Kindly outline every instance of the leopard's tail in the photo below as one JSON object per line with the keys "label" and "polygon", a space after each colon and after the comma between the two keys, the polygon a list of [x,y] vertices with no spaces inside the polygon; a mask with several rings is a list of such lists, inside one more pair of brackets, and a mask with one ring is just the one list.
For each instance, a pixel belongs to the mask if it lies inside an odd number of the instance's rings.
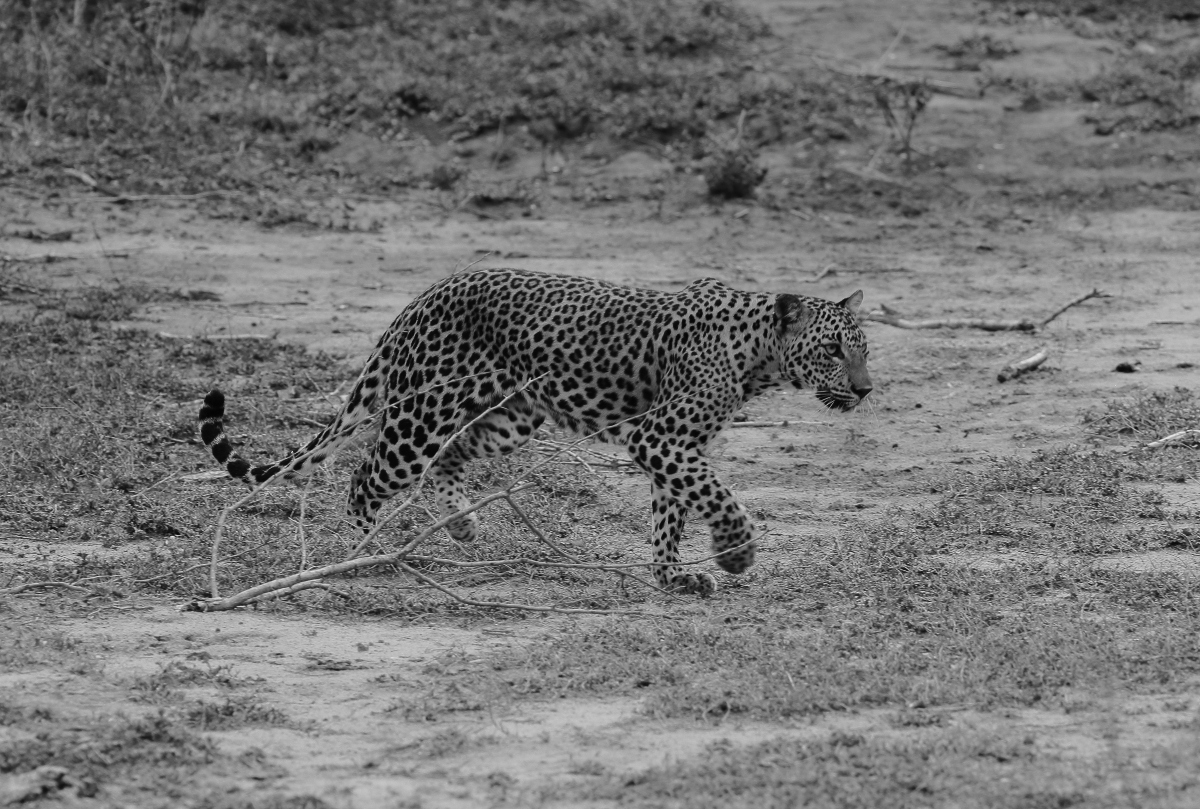
{"label": "leopard's tail", "polygon": [[230,475],[251,485],[260,484],[280,474],[286,479],[307,475],[349,439],[358,428],[370,421],[368,408],[363,406],[361,396],[353,395],[332,422],[303,446],[286,457],[264,465],[254,466],[236,452],[224,431],[225,397],[220,390],[214,389],[205,398],[199,416],[201,439],[219,463],[224,465]]}

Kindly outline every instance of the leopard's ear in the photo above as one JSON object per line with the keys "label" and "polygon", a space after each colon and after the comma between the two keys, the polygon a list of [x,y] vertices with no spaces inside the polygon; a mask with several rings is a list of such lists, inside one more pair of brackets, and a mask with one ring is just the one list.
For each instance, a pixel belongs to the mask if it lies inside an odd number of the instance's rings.
{"label": "leopard's ear", "polygon": [[838,302],[840,306],[846,309],[853,315],[857,315],[860,306],[863,300],[863,294],[862,290],[857,290],[853,294]]}
{"label": "leopard's ear", "polygon": [[803,328],[811,317],[811,313],[808,307],[796,296],[788,294],[779,294],[775,302],[776,327],[780,334],[784,334]]}

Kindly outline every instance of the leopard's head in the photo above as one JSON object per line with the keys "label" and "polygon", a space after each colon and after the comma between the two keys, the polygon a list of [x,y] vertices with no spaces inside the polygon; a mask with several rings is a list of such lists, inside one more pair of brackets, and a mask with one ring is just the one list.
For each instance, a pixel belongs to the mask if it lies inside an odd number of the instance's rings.
{"label": "leopard's head", "polygon": [[863,299],[861,290],[838,302],[783,294],[776,299],[776,324],[782,344],[780,367],[781,376],[798,388],[814,389],[819,400],[830,408],[848,411],[856,407],[873,389],[867,366],[868,349],[865,336],[858,324],[857,313]]}

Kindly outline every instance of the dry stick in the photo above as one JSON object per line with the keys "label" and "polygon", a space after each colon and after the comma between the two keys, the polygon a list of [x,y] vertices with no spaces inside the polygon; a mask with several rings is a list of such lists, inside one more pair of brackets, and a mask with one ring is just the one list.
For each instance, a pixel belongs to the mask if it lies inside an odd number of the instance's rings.
{"label": "dry stick", "polygon": [[[167,578],[174,577],[181,578],[191,572],[197,570],[210,566],[210,562],[205,562],[192,565],[179,571],[174,571],[145,579],[137,580],[133,580],[133,584],[142,584],[156,581]],[[264,542],[229,556],[222,562],[229,562],[239,558],[261,548],[267,544]]]}
{"label": "dry stick", "polygon": [[[613,572],[642,568],[654,564],[643,562],[618,564],[578,562],[557,562],[545,560],[538,560],[527,557],[513,557],[508,559],[471,561],[455,560],[447,558],[416,555],[411,555],[406,558],[410,561],[444,564],[452,567],[473,568],[505,565],[510,566],[524,565],[551,568],[595,570]],[[678,566],[692,566],[701,564],[746,547],[769,533],[765,531],[761,536],[720,552],[692,560],[682,560],[671,564]]]}
{"label": "dry stick", "polygon": [[[505,499],[512,510],[517,514],[527,527],[538,539],[564,558],[568,559],[573,566],[585,565],[578,559],[568,554],[554,543],[534,524],[510,497]],[[672,597],[678,596],[674,593],[645,580],[616,568],[610,566],[609,571],[615,573],[623,582],[626,578],[631,579],[649,588]],[[636,567],[645,567],[644,563]],[[595,569],[605,569],[601,567]]]}
{"label": "dry stick", "polygon": [[[250,500],[266,487],[272,485],[285,478],[283,474],[278,474],[265,481],[254,485],[246,495],[231,505],[223,509],[218,519],[211,550],[210,585],[210,597],[214,599],[219,598],[216,574],[219,557],[219,550],[228,514]],[[339,438],[353,434],[364,423],[379,418],[391,408],[397,407],[402,402],[421,394],[457,381],[485,376],[487,374],[475,374],[448,382],[423,388],[393,401],[382,407],[378,413],[370,413],[345,425],[330,437]],[[357,549],[356,554],[374,536],[373,532]]]}
{"label": "dry stick", "polygon": [[1172,434],[1146,444],[1145,448],[1156,448],[1194,436],[1200,439],[1200,429],[1187,429]]}
{"label": "dry stick", "polygon": [[761,428],[784,427],[796,425],[826,426],[823,422],[792,420],[783,420],[781,421],[755,421],[733,422],[725,426],[727,429],[738,428]]}
{"label": "dry stick", "polygon": [[[299,568],[301,572],[306,568],[308,557],[307,538],[304,529],[304,524],[306,513],[306,505],[312,479],[311,475],[306,477],[301,493],[300,500],[300,511],[297,523],[297,533],[301,549],[301,558]],[[327,460],[332,460],[332,458],[327,458]]]}
{"label": "dry stick", "polygon": [[1112,296],[1096,288],[1061,307],[1048,317],[1037,323],[1028,319],[1014,320],[944,319],[916,320],[908,320],[887,307],[881,307],[882,311],[868,312],[861,316],[863,320],[884,323],[895,327],[909,329],[952,328],[973,328],[988,331],[1036,331],[1044,327],[1068,309],[1092,298]]}
{"label": "dry stick", "polygon": [[551,455],[564,454],[568,456],[573,460],[566,462],[570,464],[581,466],[590,474],[595,475],[596,473],[595,469],[577,453],[573,451],[564,449],[560,451],[551,451]]}
{"label": "dry stick", "polygon": [[1108,293],[1106,293],[1095,287],[1091,292],[1085,294],[1061,307],[1048,317],[1041,321],[1038,327],[1043,328],[1067,310],[1092,298],[1102,298],[1113,297]]}
{"label": "dry stick", "polygon": [[619,610],[576,608],[525,604],[513,602],[483,601],[469,599],[458,594],[402,562],[397,561],[396,565],[417,579],[442,592],[457,602],[470,606],[561,614],[584,614],[623,615],[641,617],[650,617],[649,613],[633,610]]}
{"label": "dry stick", "polygon": [[183,476],[178,475],[178,473],[173,473],[131,495],[130,498],[142,497],[146,495],[147,492],[165,483],[177,478],[182,480]]}
{"label": "dry stick", "polygon": [[829,263],[812,278],[807,280],[811,282],[817,282],[824,278],[828,275],[835,272],[838,265],[835,263]]}
{"label": "dry stick", "polygon": [[275,336],[259,333],[246,333],[222,335],[205,335],[199,336],[185,335],[181,335],[163,331],[156,332],[156,336],[165,339],[173,339],[190,341],[195,340],[213,341],[224,340],[259,340],[264,341],[273,340]]}
{"label": "dry stick", "polygon": [[1048,357],[1048,352],[1044,349],[1042,349],[1025,359],[1008,365],[1001,370],[997,376],[998,382],[1003,383],[1035,369],[1041,365]]}
{"label": "dry stick", "polygon": [[872,311],[861,315],[862,320],[882,323],[903,329],[966,328],[973,328],[989,331],[1035,331],[1038,325],[1028,320],[999,320],[995,321],[971,319],[946,319],[910,320],[880,311]]}
{"label": "dry stick", "polygon": [[[354,558],[375,537],[378,531],[412,502],[425,479],[424,473],[415,486],[416,491],[400,506],[374,525],[371,531],[344,562],[274,580],[223,599],[219,598],[216,580],[216,569],[220,540],[228,513],[250,499],[263,488],[282,477],[277,475],[255,487],[245,497],[223,510],[219,518],[213,545],[210,578],[210,600],[204,603],[193,601],[181,608],[187,610],[212,611],[227,610],[258,599],[268,593],[287,591],[299,584],[360,568],[390,563],[405,567],[400,561],[435,532],[456,519],[474,512],[497,499],[510,499],[512,495],[531,487],[520,484],[530,475],[549,464],[555,456],[551,456],[519,473],[508,487],[438,521],[393,553],[366,557]],[[568,449],[611,429],[665,407],[682,398],[690,398],[697,394],[691,393],[666,401],[643,413],[623,419],[569,443]],[[446,442],[442,450],[477,421],[541,378],[540,376],[528,381],[499,403],[473,419]],[[490,606],[508,607],[541,612],[563,610],[523,605],[494,604]],[[351,431],[366,418],[342,428],[341,433]],[[417,393],[413,393],[386,406],[392,407]],[[594,613],[613,612],[609,611],[588,611]],[[464,603],[472,603],[461,598]],[[706,388],[695,393],[705,392]]]}
{"label": "dry stick", "polygon": [[28,583],[5,589],[0,591],[0,595],[14,595],[32,589],[46,587],[51,587],[74,590],[87,593],[94,593],[98,591],[65,582],[53,581],[45,581]]}
{"label": "dry stick", "polygon": [[[594,459],[593,463],[610,465],[617,468],[632,467],[636,465],[628,457],[606,454],[587,447],[575,447],[570,443],[566,443],[549,439],[535,439],[533,450],[545,455],[567,454],[591,471],[591,467],[584,461],[577,456],[581,453]],[[548,448],[544,451],[542,447]]]}
{"label": "dry stick", "polygon": [[256,599],[256,603],[269,600],[296,593],[303,590],[312,589],[319,589],[324,590],[347,601],[352,601],[353,597],[348,593],[323,582],[315,581],[310,581],[279,590],[264,594]]}
{"label": "dry stick", "polygon": [[[399,550],[392,553],[365,557],[360,557],[275,579],[245,590],[225,598],[214,598],[204,601],[193,601],[181,606],[183,611],[224,611],[255,601],[266,594],[276,591],[288,591],[296,585],[363,568],[387,564],[395,564],[415,547],[454,519],[458,519],[510,494],[507,490],[483,498],[467,508],[448,516],[436,522]],[[529,487],[522,487],[512,491],[521,491]]]}

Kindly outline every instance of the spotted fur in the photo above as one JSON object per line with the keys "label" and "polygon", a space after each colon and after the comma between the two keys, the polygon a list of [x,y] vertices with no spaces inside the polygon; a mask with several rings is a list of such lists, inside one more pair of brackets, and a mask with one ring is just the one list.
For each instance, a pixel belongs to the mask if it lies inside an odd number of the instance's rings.
{"label": "spotted fur", "polygon": [[[455,514],[470,504],[461,479],[467,461],[511,452],[527,442],[547,416],[578,432],[623,445],[652,482],[653,574],[664,588],[708,594],[716,587],[712,575],[686,572],[677,551],[688,510],[708,524],[717,565],[736,574],[752,565],[756,548],[748,513],[716,475],[705,453],[712,439],[748,399],[780,384],[811,389],[829,408],[850,411],[871,391],[865,338],[855,316],[862,299],[861,290],[840,302],[791,295],[741,292],[708,278],[674,293],[625,287],[588,279],[503,268],[464,272],[440,281],[405,308],[384,333],[337,417],[302,448],[272,463],[255,467],[238,455],[223,432],[224,397],[217,389],[208,394],[200,414],[202,440],[233,477],[252,483],[307,474],[363,426],[374,425],[374,450],[352,477],[347,511],[359,529],[370,532],[381,504],[428,473],[443,516]],[[474,513],[448,523],[449,534],[461,542],[475,539],[478,521]]]}

